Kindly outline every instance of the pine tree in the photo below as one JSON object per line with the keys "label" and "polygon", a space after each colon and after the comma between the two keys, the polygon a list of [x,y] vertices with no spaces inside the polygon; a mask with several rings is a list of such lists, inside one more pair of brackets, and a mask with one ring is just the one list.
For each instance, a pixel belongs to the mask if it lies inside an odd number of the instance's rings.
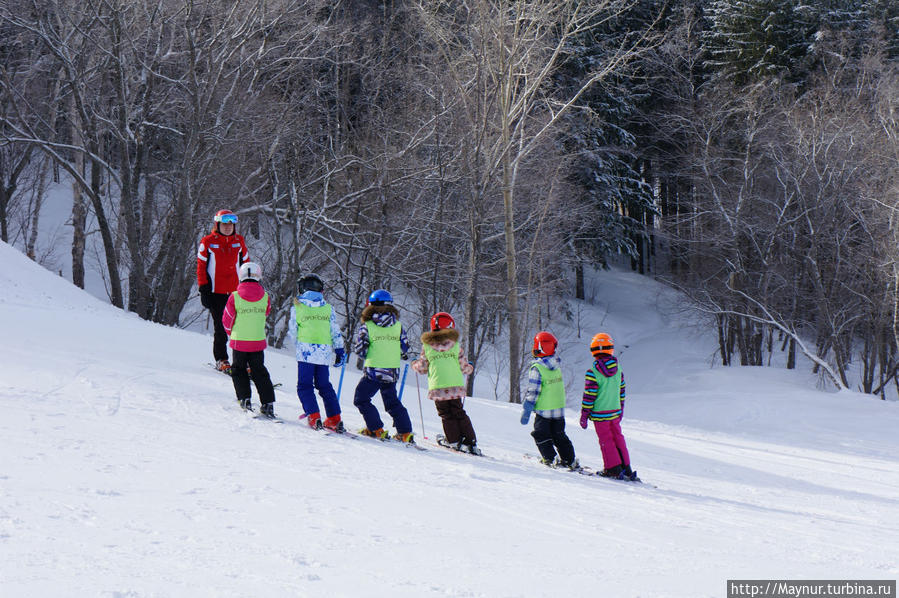
{"label": "pine tree", "polygon": [[735,85],[740,86],[765,78],[782,77],[789,82],[800,82],[807,73],[810,48],[816,29],[814,8],[794,0],[714,0],[709,6],[706,14],[708,23],[705,39],[705,49],[707,53],[707,67],[731,79]]}
{"label": "pine tree", "polygon": [[[579,261],[605,265],[609,256],[618,253],[629,254],[642,272],[648,260],[644,254],[646,228],[654,214],[651,190],[643,179],[636,156],[636,144],[633,132],[636,105],[642,97],[637,79],[629,75],[619,75],[590,91],[582,101],[583,110],[572,112],[566,119],[566,152],[573,154],[571,180],[590,209],[590,216],[579,230],[574,232],[571,241]],[[569,55],[557,81],[563,88],[571,86],[612,48],[627,43],[626,37],[640,35],[659,14],[660,2],[645,0],[599,29],[581,37],[568,47]]]}

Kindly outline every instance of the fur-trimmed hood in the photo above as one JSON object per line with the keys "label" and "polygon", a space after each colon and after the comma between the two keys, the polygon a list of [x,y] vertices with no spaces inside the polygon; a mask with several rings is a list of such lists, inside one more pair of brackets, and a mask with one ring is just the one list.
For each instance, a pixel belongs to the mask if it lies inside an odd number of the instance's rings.
{"label": "fur-trimmed hood", "polygon": [[374,314],[385,313],[392,313],[397,320],[399,317],[399,311],[392,305],[369,305],[364,308],[360,317],[360,321],[364,323],[373,318]]}
{"label": "fur-trimmed hood", "polygon": [[454,343],[458,341],[460,336],[458,330],[449,328],[451,329],[443,329],[436,331],[429,331],[422,334],[420,338],[423,345],[427,344],[438,350],[448,350],[439,348],[439,347],[445,344],[449,344],[448,349],[452,347]]}

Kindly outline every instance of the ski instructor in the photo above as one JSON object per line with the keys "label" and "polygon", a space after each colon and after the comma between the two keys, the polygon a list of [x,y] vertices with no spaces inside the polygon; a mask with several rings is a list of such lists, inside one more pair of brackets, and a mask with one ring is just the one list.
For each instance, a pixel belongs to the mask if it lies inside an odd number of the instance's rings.
{"label": "ski instructor", "polygon": [[229,374],[231,368],[228,358],[227,343],[229,339],[221,320],[230,294],[238,289],[238,268],[250,260],[244,238],[236,233],[237,215],[229,210],[220,210],[215,214],[212,232],[201,239],[197,256],[197,282],[202,305],[210,311],[214,325],[213,353],[216,369]]}

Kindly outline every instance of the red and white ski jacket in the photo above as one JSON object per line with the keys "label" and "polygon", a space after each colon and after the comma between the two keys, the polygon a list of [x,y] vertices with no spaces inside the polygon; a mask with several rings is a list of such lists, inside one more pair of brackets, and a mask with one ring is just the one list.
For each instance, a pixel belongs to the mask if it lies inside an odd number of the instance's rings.
{"label": "red and white ski jacket", "polygon": [[197,256],[197,284],[201,286],[211,282],[213,293],[228,294],[238,289],[238,270],[241,264],[250,260],[243,236],[236,234],[226,236],[214,231],[201,239]]}

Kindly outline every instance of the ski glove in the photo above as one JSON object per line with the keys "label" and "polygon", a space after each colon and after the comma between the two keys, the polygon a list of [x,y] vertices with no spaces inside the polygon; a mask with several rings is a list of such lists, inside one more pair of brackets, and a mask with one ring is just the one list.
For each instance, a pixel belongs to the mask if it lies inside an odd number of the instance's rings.
{"label": "ski glove", "polygon": [[346,363],[346,354],[344,348],[336,348],[335,351],[335,356],[334,367],[340,367]]}
{"label": "ski glove", "polygon": [[211,289],[211,283],[205,283],[207,284],[200,285],[198,289],[203,307],[209,308],[211,304],[210,300],[212,292]]}
{"label": "ski glove", "polygon": [[581,412],[580,423],[579,421],[581,429],[585,429],[588,427],[588,423],[589,413],[587,410],[582,410]]}
{"label": "ski glove", "polygon": [[523,402],[523,410],[520,422],[523,425],[528,425],[531,413],[535,403],[528,402]]}

